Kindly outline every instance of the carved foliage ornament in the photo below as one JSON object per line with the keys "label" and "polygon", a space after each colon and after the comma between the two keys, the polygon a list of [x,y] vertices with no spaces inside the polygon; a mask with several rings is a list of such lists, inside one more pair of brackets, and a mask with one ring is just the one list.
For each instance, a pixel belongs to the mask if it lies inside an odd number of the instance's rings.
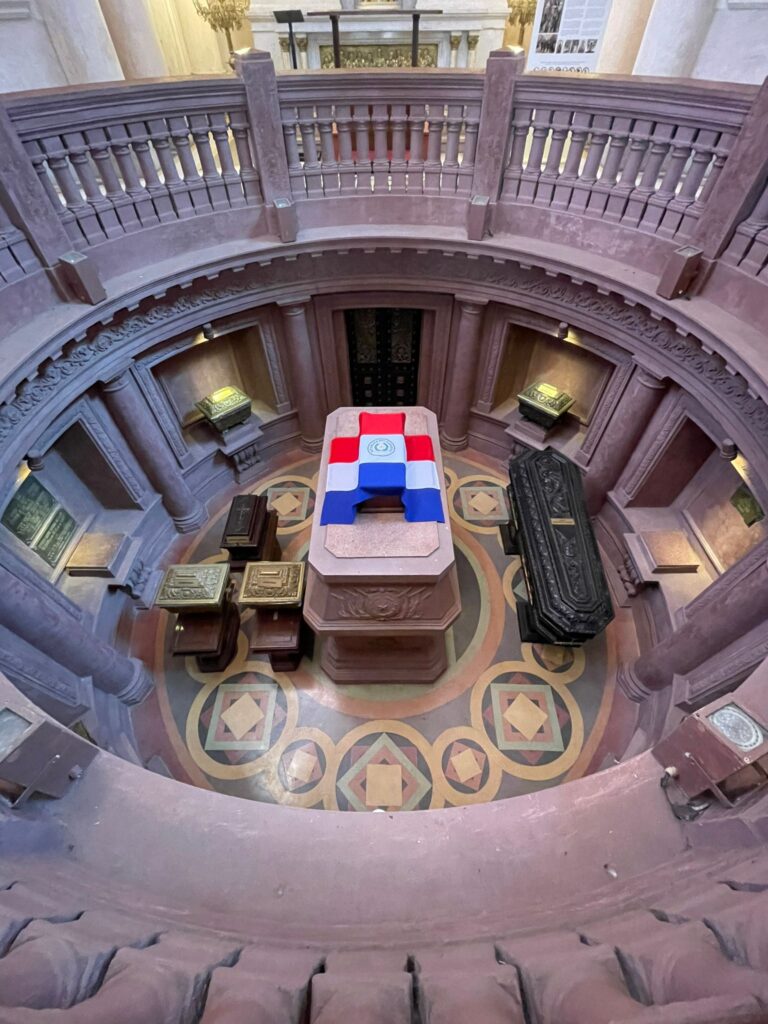
{"label": "carved foliage ornament", "polygon": [[338,619],[379,620],[408,619],[415,617],[422,604],[431,592],[431,588],[424,586],[380,586],[367,588],[359,587],[350,587],[336,593]]}
{"label": "carved foliage ornament", "polygon": [[[505,265],[485,259],[464,261],[430,250],[419,253],[376,251],[370,254],[382,279],[400,280],[404,275],[418,276],[426,258],[428,270],[423,276],[425,288],[430,281],[463,279],[503,289],[509,303],[524,295],[546,304],[552,310],[567,310],[571,322],[581,314],[602,325],[610,338],[618,333],[635,341],[635,348],[656,351],[679,368],[679,378],[684,387],[688,378],[698,381],[714,398],[738,415],[745,428],[768,449],[768,408],[762,399],[750,396],[745,378],[729,372],[719,355],[704,351],[695,337],[678,334],[671,322],[652,318],[645,306],[626,306],[618,296],[599,294],[594,287],[548,276],[540,269],[525,269],[511,262]],[[278,261],[273,259],[271,275],[264,267],[241,275],[237,283],[168,295],[146,311],[130,314],[118,324],[94,330],[88,338],[65,344],[60,355],[42,362],[33,377],[24,381],[10,399],[0,405],[0,446],[57,391],[86,368],[124,346],[134,349],[136,340],[152,330],[197,310],[210,312],[217,306],[245,295],[252,296],[259,283],[259,275],[274,277]],[[329,254],[336,279],[369,273],[365,254],[358,252]],[[284,268],[283,282],[292,274],[307,287],[304,262],[295,259]]]}

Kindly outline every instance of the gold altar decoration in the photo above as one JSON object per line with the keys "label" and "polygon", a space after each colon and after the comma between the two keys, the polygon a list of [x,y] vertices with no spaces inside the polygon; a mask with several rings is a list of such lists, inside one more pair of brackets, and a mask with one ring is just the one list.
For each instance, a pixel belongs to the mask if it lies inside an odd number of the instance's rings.
{"label": "gold altar decoration", "polygon": [[[358,68],[403,68],[411,66],[411,50],[409,44],[349,44],[340,46],[341,67]],[[426,44],[418,47],[418,67],[437,67],[438,44]],[[321,68],[334,68],[333,48],[329,45],[320,45]]]}
{"label": "gold altar decoration", "polygon": [[510,24],[519,24],[519,30],[518,45],[522,46],[527,25],[531,23],[535,16],[537,5],[537,0],[508,0],[508,4],[510,12],[509,18]]}
{"label": "gold altar decoration", "polygon": [[245,567],[241,589],[238,599],[239,603],[248,606],[299,606],[302,600],[305,574],[305,562],[248,562]]}
{"label": "gold altar decoration", "polygon": [[241,26],[243,16],[250,6],[250,0],[193,0],[194,6],[198,14],[216,31],[223,31],[226,36],[229,51],[234,50],[230,32]]}
{"label": "gold altar decoration", "polygon": [[217,610],[222,603],[229,577],[230,566],[228,562],[211,564],[192,564],[172,565],[166,571],[161,582],[155,601],[157,607],[178,611],[191,611],[200,612]]}

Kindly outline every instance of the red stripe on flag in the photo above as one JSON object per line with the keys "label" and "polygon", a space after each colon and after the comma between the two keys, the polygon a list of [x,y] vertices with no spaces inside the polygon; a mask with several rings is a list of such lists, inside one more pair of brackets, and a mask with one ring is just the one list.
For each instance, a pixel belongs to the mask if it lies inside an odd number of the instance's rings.
{"label": "red stripe on flag", "polygon": [[403,434],[405,425],[405,413],[389,413],[385,414],[367,413],[359,413],[360,435],[372,435]]}
{"label": "red stripe on flag", "polygon": [[434,461],[434,452],[431,438],[427,435],[405,435],[406,457],[408,461]]}
{"label": "red stripe on flag", "polygon": [[351,436],[332,438],[330,446],[329,462],[344,463],[348,463],[357,461],[359,456],[359,437],[352,437]]}

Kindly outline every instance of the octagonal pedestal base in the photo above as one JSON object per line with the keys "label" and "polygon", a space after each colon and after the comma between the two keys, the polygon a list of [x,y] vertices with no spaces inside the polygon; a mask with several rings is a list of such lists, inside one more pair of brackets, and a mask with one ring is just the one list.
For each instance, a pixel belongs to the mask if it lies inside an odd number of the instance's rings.
{"label": "octagonal pedestal base", "polygon": [[446,670],[448,662],[445,635],[441,632],[407,636],[328,636],[323,639],[320,661],[321,667],[334,682],[357,684],[399,683],[425,684],[432,683]]}

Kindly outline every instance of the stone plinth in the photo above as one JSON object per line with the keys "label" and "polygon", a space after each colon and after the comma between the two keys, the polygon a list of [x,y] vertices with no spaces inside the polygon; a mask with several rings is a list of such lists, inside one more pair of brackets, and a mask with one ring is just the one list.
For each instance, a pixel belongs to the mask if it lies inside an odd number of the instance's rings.
{"label": "stone plinth", "polygon": [[461,609],[436,419],[426,408],[412,407],[397,410],[373,408],[367,412],[405,411],[407,434],[428,434],[432,439],[445,519],[444,523],[407,523],[400,512],[358,512],[354,524],[321,526],[320,521],[325,494],[330,441],[337,436],[357,436],[359,409],[341,408],[328,415],[317,489],[317,508],[311,534],[304,616],[321,641],[321,666],[333,680],[346,683],[433,682],[447,666],[445,633]]}

